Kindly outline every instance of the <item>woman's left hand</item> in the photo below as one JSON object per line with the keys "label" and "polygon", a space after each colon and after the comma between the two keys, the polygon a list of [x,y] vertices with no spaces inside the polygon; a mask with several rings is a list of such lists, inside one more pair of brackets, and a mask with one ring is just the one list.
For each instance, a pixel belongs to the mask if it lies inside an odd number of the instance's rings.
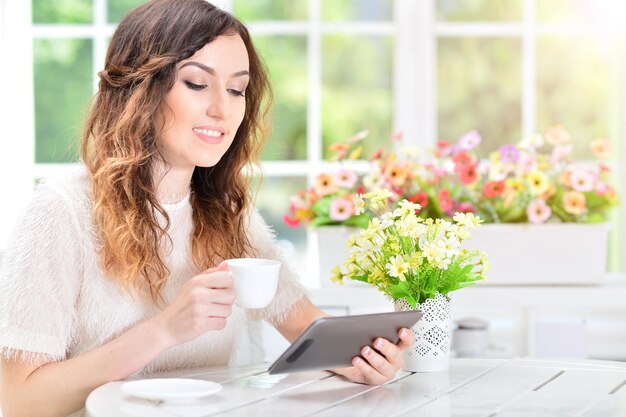
{"label": "woman's left hand", "polygon": [[390,381],[403,366],[403,357],[402,353],[412,345],[415,341],[415,337],[412,331],[403,327],[398,333],[400,339],[395,345],[386,339],[378,338],[374,341],[373,346],[366,346],[361,349],[361,356],[354,357],[352,361],[354,366],[345,368],[340,368],[331,370],[335,373],[343,376],[354,382],[375,385],[380,385]]}

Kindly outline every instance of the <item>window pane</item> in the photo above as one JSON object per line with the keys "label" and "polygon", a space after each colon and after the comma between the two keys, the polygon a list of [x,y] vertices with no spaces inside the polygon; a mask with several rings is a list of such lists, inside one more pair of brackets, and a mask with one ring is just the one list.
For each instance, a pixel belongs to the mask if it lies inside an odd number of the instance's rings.
{"label": "window pane", "polygon": [[323,0],[322,7],[322,16],[324,20],[337,21],[372,21],[391,20],[392,16],[392,0],[344,0],[340,1],[334,0]]}
{"label": "window pane", "polygon": [[382,145],[387,145],[390,141],[392,117],[392,45],[390,37],[329,35],[322,39],[323,67],[322,116],[322,130],[325,158],[330,156],[327,149],[330,144],[344,141],[361,130],[369,130],[369,136],[364,142],[366,154],[370,154]]}
{"label": "window pane", "polygon": [[108,0],[108,16],[107,20],[111,23],[116,23],[120,21],[127,13],[141,4],[145,3],[145,0]]}
{"label": "window pane", "polygon": [[272,132],[262,155],[263,160],[283,160],[306,159],[307,109],[307,52],[306,38],[302,36],[265,36],[263,37],[255,37],[255,44],[268,67],[274,96],[272,112]]}
{"label": "window pane", "polygon": [[483,137],[479,150],[483,156],[502,144],[516,142],[520,139],[521,129],[521,47],[519,39],[470,38],[446,38],[438,40],[437,99],[438,105],[438,130],[440,139],[455,142],[462,134],[472,130],[478,130]]}
{"label": "window pane", "polygon": [[[92,0],[32,0],[32,19],[33,23],[90,23],[92,20]],[[23,0],[15,0],[18,1],[25,1]]]}
{"label": "window pane", "polygon": [[542,22],[559,23],[567,23],[616,24],[620,24],[626,20],[626,3],[622,0],[542,0],[536,2],[538,20]]}
{"label": "window pane", "polygon": [[239,18],[245,21],[274,20],[308,20],[308,2],[305,0],[292,1],[294,0],[234,0],[234,14]]}
{"label": "window pane", "polygon": [[618,139],[619,121],[624,115],[619,114],[619,104],[623,94],[623,88],[615,88],[624,84],[624,67],[621,55],[624,49],[618,42],[605,38],[600,39],[588,38],[568,38],[542,37],[537,40],[537,111],[538,129],[542,130],[554,124],[562,124],[570,132],[574,145],[574,158],[590,158],[592,154],[589,148],[589,142],[598,137]]}
{"label": "window pane", "polygon": [[522,0],[437,0],[436,3],[436,9],[437,19],[441,21],[520,21],[522,18]]}
{"label": "window pane", "polygon": [[64,39],[44,40],[36,39],[34,43],[34,77],[36,142],[35,147],[35,162],[68,162],[77,160],[78,144],[84,119],[92,91],[92,41],[84,39]]}
{"label": "window pane", "polygon": [[265,220],[276,232],[276,237],[280,244],[287,259],[291,261],[292,265],[302,270],[305,270],[307,245],[306,238],[306,229],[302,227],[295,228],[287,226],[283,221],[283,216],[288,213],[290,201],[290,196],[295,194],[300,190],[305,189],[307,185],[305,177],[274,177],[270,178],[266,177],[263,181],[262,185],[257,196],[257,207]]}

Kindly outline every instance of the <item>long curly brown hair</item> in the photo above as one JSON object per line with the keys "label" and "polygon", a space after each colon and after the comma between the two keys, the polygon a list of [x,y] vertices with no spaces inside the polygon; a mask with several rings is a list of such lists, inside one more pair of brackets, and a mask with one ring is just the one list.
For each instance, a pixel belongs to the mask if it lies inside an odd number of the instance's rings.
{"label": "long curly brown hair", "polygon": [[[153,178],[154,162],[163,159],[157,148],[155,135],[164,126],[160,107],[175,81],[177,63],[189,57],[220,35],[239,35],[245,44],[249,58],[250,81],[246,93],[245,116],[229,149],[215,166],[207,168],[195,167],[191,183],[191,203],[193,210],[192,256],[196,267],[202,270],[215,265],[221,260],[240,256],[252,250],[242,227],[250,201],[250,177],[243,172],[244,166],[258,167],[260,151],[265,141],[267,116],[271,95],[266,69],[256,52],[246,27],[231,15],[203,0],[153,0],[133,10],[121,21],[110,42],[104,68],[100,73],[99,91],[95,96],[85,125],[80,151],[90,176],[94,203],[92,215],[101,244],[100,262],[107,275],[127,289],[148,287],[152,301],[157,302],[169,272],[159,249],[170,225],[168,215],[159,203]],[[157,212],[165,218],[164,228],[159,225]]]}

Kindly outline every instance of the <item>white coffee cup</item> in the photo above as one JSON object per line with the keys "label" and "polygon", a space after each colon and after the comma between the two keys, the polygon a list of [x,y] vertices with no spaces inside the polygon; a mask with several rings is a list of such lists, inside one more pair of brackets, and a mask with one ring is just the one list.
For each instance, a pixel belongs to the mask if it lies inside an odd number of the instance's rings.
{"label": "white coffee cup", "polygon": [[226,260],[228,268],[232,275],[236,298],[236,304],[241,307],[248,308],[262,308],[267,306],[271,302],[275,295],[277,287],[281,263],[275,260],[256,258],[237,258]]}

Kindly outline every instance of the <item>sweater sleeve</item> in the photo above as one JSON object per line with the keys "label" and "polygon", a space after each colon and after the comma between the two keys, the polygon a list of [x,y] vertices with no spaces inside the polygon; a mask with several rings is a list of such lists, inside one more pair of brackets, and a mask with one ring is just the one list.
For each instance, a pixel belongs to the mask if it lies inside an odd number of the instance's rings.
{"label": "sweater sleeve", "polygon": [[253,320],[266,319],[275,325],[283,323],[288,314],[297,302],[307,295],[303,286],[298,281],[297,275],[286,259],[282,256],[279,248],[275,240],[275,234],[256,210],[252,210],[249,217],[248,236],[251,245],[254,252],[251,256],[262,258],[279,260],[281,263],[281,267],[276,295],[270,305],[262,309],[251,309],[247,310],[248,318]]}
{"label": "sweater sleeve", "polygon": [[31,201],[15,228],[6,253],[3,257],[0,273],[0,355],[5,358],[32,362],[36,360],[56,361],[64,359],[72,338],[72,329],[75,322],[75,306],[80,289],[81,263],[81,248],[77,222],[65,200],[50,186],[44,183],[37,188]]}

